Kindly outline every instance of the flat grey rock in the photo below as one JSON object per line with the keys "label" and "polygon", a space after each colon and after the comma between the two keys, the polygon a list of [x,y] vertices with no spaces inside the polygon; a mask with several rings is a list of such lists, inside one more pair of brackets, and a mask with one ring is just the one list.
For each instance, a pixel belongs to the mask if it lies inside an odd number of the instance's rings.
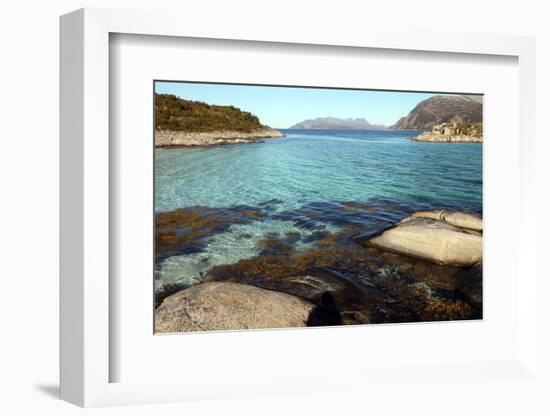
{"label": "flat grey rock", "polygon": [[385,231],[381,234],[372,238],[367,241],[357,240],[360,244],[369,245],[394,252],[431,261],[440,264],[458,266],[471,266],[481,261],[482,257],[482,238],[480,234],[457,227],[445,221],[422,217],[412,217]]}
{"label": "flat grey rock", "polygon": [[261,289],[256,287],[236,283],[220,282],[209,282],[196,285],[178,292],[166,298],[156,311],[155,316],[155,331],[166,333],[219,330],[234,330],[268,328],[305,327],[315,305],[301,298],[284,293]]}

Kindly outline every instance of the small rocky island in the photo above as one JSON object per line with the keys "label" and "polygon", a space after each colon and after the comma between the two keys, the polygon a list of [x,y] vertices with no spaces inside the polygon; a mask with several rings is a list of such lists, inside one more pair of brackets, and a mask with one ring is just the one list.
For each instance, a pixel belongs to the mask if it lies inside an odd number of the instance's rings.
{"label": "small rocky island", "polygon": [[412,138],[412,140],[420,142],[435,142],[458,143],[483,143],[483,131],[481,123],[441,123],[433,126],[431,132],[425,132]]}
{"label": "small rocky island", "polygon": [[420,102],[405,116],[399,119],[390,129],[405,130],[419,130],[424,132],[410,139],[421,142],[466,143],[483,143],[482,119],[483,95],[453,95],[441,96],[437,95]]}
{"label": "small rocky island", "polygon": [[212,105],[201,102],[186,100],[170,94],[155,94],[155,147],[190,146],[205,146],[246,143],[253,143],[265,138],[278,138],[285,137],[282,133],[260,123],[258,117],[248,112],[243,111],[233,106]]}

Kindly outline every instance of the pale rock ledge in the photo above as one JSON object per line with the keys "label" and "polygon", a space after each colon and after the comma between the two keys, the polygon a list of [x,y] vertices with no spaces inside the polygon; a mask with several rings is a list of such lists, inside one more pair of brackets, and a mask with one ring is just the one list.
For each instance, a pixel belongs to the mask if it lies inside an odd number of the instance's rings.
{"label": "pale rock ledge", "polygon": [[229,130],[206,132],[195,132],[164,130],[155,130],[155,147],[188,146],[206,146],[230,144],[252,143],[264,138],[279,138],[286,137],[282,133],[274,129],[266,127],[267,128],[258,129],[247,132]]}

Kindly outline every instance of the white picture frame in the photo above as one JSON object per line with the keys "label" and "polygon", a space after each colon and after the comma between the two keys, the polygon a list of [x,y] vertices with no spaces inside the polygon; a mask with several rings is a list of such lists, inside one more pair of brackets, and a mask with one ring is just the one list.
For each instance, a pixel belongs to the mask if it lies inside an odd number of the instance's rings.
{"label": "white picture frame", "polygon": [[[532,214],[536,203],[534,186],[535,168],[535,42],[533,38],[516,36],[458,33],[409,32],[392,28],[351,28],[333,35],[312,23],[306,32],[293,27],[282,31],[269,25],[249,26],[244,34],[235,31],[235,21],[209,27],[199,20],[176,14],[95,9],[82,9],[61,17],[61,358],[61,398],[82,407],[178,401],[219,397],[245,397],[254,395],[330,391],[349,388],[341,379],[352,380],[356,387],[384,379],[390,380],[388,374],[401,379],[432,380],[436,377],[453,377],[467,382],[476,371],[483,372],[485,378],[515,380],[536,379],[536,287],[537,271],[535,265],[536,218]],[[109,36],[116,33],[162,36],[270,42],[395,50],[426,51],[441,53],[515,56],[519,63],[519,115],[520,212],[516,245],[522,278],[517,292],[517,318],[521,325],[519,329],[517,354],[506,360],[465,363],[442,363],[437,366],[419,364],[412,377],[410,369],[368,368],[327,370],[330,377],[318,377],[322,373],[298,374],[283,372],[259,379],[245,380],[222,374],[217,384],[206,378],[181,381],[111,382],[109,367],[116,358],[110,349],[110,310],[113,306],[109,293],[110,260],[109,255],[110,199],[109,116]]]}

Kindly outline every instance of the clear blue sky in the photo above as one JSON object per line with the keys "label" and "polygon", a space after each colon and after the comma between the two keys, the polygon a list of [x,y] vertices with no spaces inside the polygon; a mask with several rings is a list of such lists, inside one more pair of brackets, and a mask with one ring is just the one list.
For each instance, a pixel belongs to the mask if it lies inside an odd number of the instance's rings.
{"label": "clear blue sky", "polygon": [[371,123],[376,124],[391,125],[414,108],[417,103],[436,94],[425,93],[330,89],[278,87],[222,84],[209,84],[178,82],[155,82],[156,93],[170,93],[185,99],[220,105],[231,105],[252,113],[259,117],[261,123],[276,128],[287,128],[301,121],[318,117],[365,118]]}

